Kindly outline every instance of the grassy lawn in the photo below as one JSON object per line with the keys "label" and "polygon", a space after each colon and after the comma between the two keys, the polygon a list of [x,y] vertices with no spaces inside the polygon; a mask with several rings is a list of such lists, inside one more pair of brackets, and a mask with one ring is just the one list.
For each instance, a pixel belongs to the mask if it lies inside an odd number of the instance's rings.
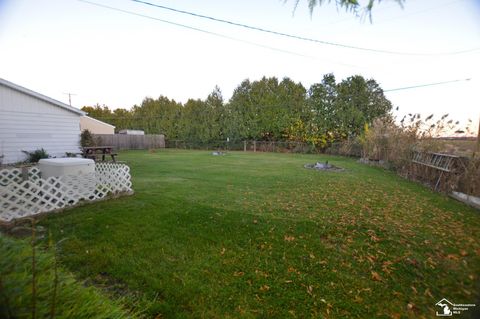
{"label": "grassy lawn", "polygon": [[[79,278],[104,289],[114,298],[122,297],[127,307],[142,311],[147,317],[170,318],[220,318],[289,317],[368,318],[435,317],[435,303],[444,297],[455,303],[479,303],[480,237],[480,213],[417,184],[406,181],[387,171],[358,164],[352,159],[325,156],[231,152],[226,156],[212,156],[210,152],[161,150],[155,153],[133,151],[121,153],[119,158],[130,163],[136,195],[88,205],[44,218],[40,223],[52,232],[56,241],[67,238],[62,244],[61,263]],[[304,169],[303,164],[327,159],[335,165],[347,168],[342,172],[322,172]]]}
{"label": "grassy lawn", "polygon": [[32,267],[32,248],[30,239],[18,240],[0,234],[0,319],[12,319],[33,318],[33,308],[36,318],[70,318],[83,319],[100,318],[123,319],[131,317],[123,305],[120,299],[113,300],[94,287],[86,287],[79,282],[68,272],[61,267],[55,267],[56,263],[52,248],[48,252],[38,249],[35,255],[35,277],[36,287],[33,299],[32,294]]}

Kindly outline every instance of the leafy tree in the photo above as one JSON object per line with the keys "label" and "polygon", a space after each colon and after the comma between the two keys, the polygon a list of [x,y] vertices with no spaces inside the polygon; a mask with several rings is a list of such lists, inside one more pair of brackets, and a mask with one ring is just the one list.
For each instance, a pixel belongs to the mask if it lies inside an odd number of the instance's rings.
{"label": "leafy tree", "polygon": [[256,111],[251,100],[252,83],[247,78],[235,89],[227,107],[227,115],[230,126],[226,128],[229,135],[235,138],[250,139],[258,139],[258,130],[257,128],[258,124],[256,120]]}
{"label": "leafy tree", "polygon": [[[380,3],[383,0],[368,0],[364,6],[357,0],[334,0],[333,2],[339,7],[343,8],[348,11],[353,12],[356,16],[363,12],[364,14],[368,14],[371,19],[371,13],[375,5]],[[308,0],[308,6],[312,14],[315,7],[320,6],[326,3],[331,3],[333,0]],[[391,0],[398,3],[402,8],[405,1],[406,0]],[[298,5],[301,0],[295,0],[295,9]]]}
{"label": "leafy tree", "polygon": [[205,105],[207,116],[207,122],[203,124],[208,126],[208,132],[209,140],[225,140],[227,136],[225,128],[228,125],[226,117],[226,110],[222,94],[220,89],[217,85],[211,93],[210,93],[205,101]]}
{"label": "leafy tree", "polygon": [[111,123],[115,126],[117,131],[124,129],[134,128],[135,126],[133,122],[133,118],[132,114],[129,110],[122,108],[118,108],[114,110],[113,111]]}
{"label": "leafy tree", "polygon": [[189,99],[185,104],[182,111],[182,115],[180,121],[180,138],[186,140],[196,142],[200,142],[204,143],[211,140],[210,129],[208,123],[210,122],[208,110],[205,102],[199,99]]}
{"label": "leafy tree", "polygon": [[119,109],[112,111],[106,106],[83,107],[92,116],[115,125],[118,130],[125,128],[142,129],[148,134],[165,134],[168,139],[181,139],[201,143],[208,143],[224,140],[228,137],[232,139],[287,140],[306,142],[315,147],[325,147],[334,141],[361,134],[364,124],[371,124],[375,118],[389,116],[392,105],[385,97],[381,88],[374,80],[367,80],[358,75],[350,77],[337,84],[334,74],[326,74],[320,83],[313,84],[307,92],[303,85],[285,77],[280,81],[274,77],[264,77],[257,81],[244,80],[234,91],[229,103],[225,103],[219,88],[215,87],[205,100],[197,99],[190,99],[183,105],[164,96],[157,99],[145,98],[140,105],[135,105],[131,110]]}
{"label": "leafy tree", "polygon": [[111,124],[111,120],[113,119],[112,111],[105,105],[101,106],[98,104],[94,105],[96,106],[85,106],[81,108],[82,110],[88,114],[88,116],[98,119],[99,119],[110,124]]}
{"label": "leafy tree", "polygon": [[135,128],[144,130],[148,134],[164,134],[170,138],[176,138],[178,135],[178,122],[182,108],[181,104],[164,96],[161,96],[157,99],[145,98],[140,106],[135,105],[132,109],[131,114],[130,128]]}
{"label": "leafy tree", "polygon": [[276,77],[269,78],[263,77],[261,80],[252,82],[245,80],[235,89],[229,104],[229,113],[232,121],[234,121],[232,129],[237,137],[241,138],[252,139],[277,140],[283,139],[288,127],[300,116],[305,102],[305,89],[301,83],[296,83],[286,77],[279,83]]}
{"label": "leafy tree", "polygon": [[342,135],[347,136],[359,135],[363,130],[365,123],[371,124],[375,118],[387,116],[391,110],[392,106],[391,102],[384,96],[383,91],[373,79],[365,80],[360,74],[346,79],[337,85],[336,112],[337,128]]}
{"label": "leafy tree", "polygon": [[336,133],[338,132],[338,111],[336,103],[337,97],[337,86],[335,78],[333,74],[325,74],[321,82],[322,83],[313,84],[308,91],[308,97],[307,104],[309,112],[309,120],[312,134],[316,134],[323,135],[324,144]]}

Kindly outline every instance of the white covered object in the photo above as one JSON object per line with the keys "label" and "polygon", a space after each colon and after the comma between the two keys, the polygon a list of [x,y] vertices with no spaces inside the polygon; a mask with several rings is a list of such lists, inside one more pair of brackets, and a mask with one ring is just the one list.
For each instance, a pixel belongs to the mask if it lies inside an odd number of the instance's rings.
{"label": "white covered object", "polygon": [[95,171],[95,163],[92,159],[74,158],[57,158],[53,159],[41,159],[38,164],[41,174],[42,179],[46,180],[50,178],[57,178],[68,189],[63,194],[63,201],[68,203],[77,201],[79,199],[83,199],[87,200],[94,196],[96,184]]}
{"label": "white covered object", "polygon": [[46,179],[46,178],[54,176],[55,177],[69,175],[79,175],[94,174],[95,170],[95,163],[92,159],[76,158],[56,158],[52,159],[41,159],[38,164],[41,174],[42,178]]}

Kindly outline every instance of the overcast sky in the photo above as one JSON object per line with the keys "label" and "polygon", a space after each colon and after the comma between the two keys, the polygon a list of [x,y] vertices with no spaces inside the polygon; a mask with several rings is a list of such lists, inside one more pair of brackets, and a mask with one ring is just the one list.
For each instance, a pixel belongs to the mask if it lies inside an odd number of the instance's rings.
{"label": "overcast sky", "polygon": [[[94,3],[142,15],[138,16],[76,0],[0,0],[0,77],[64,102],[68,103],[68,92],[72,92],[72,106],[104,104],[112,108],[128,108],[148,97],[157,98],[160,94],[184,103],[189,98],[205,98],[218,84],[227,100],[235,88],[244,79],[258,80],[263,76],[289,77],[307,87],[321,81],[323,74],[331,72],[340,80],[354,74],[375,79],[385,90],[446,81],[472,79],[437,86],[388,92],[387,97],[400,108],[399,115],[412,112],[444,114],[449,112],[453,118],[465,121],[470,118],[477,124],[480,114],[480,0],[407,0],[403,9],[394,1],[385,0],[373,10],[373,23],[356,18],[331,4],[317,7],[311,16],[307,7],[307,0],[301,0],[294,14],[294,0],[244,0],[240,1],[146,0],[151,3],[271,30],[344,45],[403,53],[416,53],[421,55],[387,54],[298,40],[260,32],[174,12],[126,0],[88,0]],[[202,32],[160,21],[165,20],[207,32]],[[478,50],[462,54],[445,54],[474,48]]]}

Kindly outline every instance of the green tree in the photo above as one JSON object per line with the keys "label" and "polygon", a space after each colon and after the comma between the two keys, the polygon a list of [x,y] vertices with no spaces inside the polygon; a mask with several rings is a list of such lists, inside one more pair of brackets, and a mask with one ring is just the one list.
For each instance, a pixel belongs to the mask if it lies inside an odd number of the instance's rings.
{"label": "green tree", "polygon": [[[383,0],[370,0],[363,2],[366,4],[362,5],[359,0],[334,0],[335,5],[353,13],[357,15],[362,14],[367,14],[371,17],[371,13],[375,5],[380,3]],[[324,5],[326,3],[331,3],[333,0],[308,0],[308,6],[312,14],[315,7]],[[406,0],[391,0],[398,3],[402,8],[405,1]],[[298,5],[301,0],[295,0],[295,9]]]}
{"label": "green tree", "polygon": [[105,105],[101,106],[97,104],[93,106],[85,106],[80,109],[87,113],[87,115],[91,117],[105,122],[114,125],[113,122],[114,117],[111,110]]}
{"label": "green tree", "polygon": [[182,109],[182,105],[174,100],[171,100],[164,96],[161,96],[157,99],[145,98],[140,106],[135,105],[132,109],[131,122],[132,128],[143,129],[148,134],[165,134],[166,137],[170,139],[177,138],[179,133],[178,121],[180,117]]}
{"label": "green tree", "polygon": [[119,131],[123,129],[130,129],[134,128],[132,113],[129,111],[123,108],[119,108],[114,110],[113,111],[113,116],[112,125],[114,125],[117,131]]}
{"label": "green tree", "polygon": [[222,94],[220,89],[217,85],[211,93],[210,93],[205,101],[205,105],[207,116],[207,121],[203,124],[207,126],[208,136],[208,140],[213,141],[221,140],[225,140],[227,136],[225,128],[228,124],[226,120],[226,110]]}
{"label": "green tree", "polygon": [[276,77],[269,78],[263,77],[261,80],[252,82],[245,80],[236,88],[228,105],[228,112],[230,119],[232,125],[230,129],[236,137],[248,139],[279,140],[283,139],[289,127],[300,115],[304,107],[306,91],[301,83],[296,83],[285,77],[280,83]]}
{"label": "green tree", "polygon": [[331,74],[326,74],[320,83],[314,84],[309,88],[307,104],[310,115],[310,119],[313,130],[321,134],[326,134],[336,132],[338,127],[338,111],[336,107],[337,92],[335,75]]}
{"label": "green tree", "polygon": [[164,96],[157,99],[145,98],[140,105],[135,105],[131,110],[119,109],[112,111],[106,106],[83,107],[93,117],[116,126],[117,130],[124,129],[142,129],[148,134],[165,134],[168,139],[181,139],[201,143],[208,143],[224,140],[228,137],[232,139],[280,140],[286,139],[310,143],[316,147],[325,147],[333,141],[360,134],[365,124],[371,124],[375,118],[388,116],[392,106],[375,80],[366,80],[360,76],[352,76],[337,84],[333,74],[326,74],[320,83],[313,84],[307,92],[301,83],[297,83],[288,78],[284,78],[280,81],[274,77],[264,77],[257,81],[244,80],[234,91],[229,103],[225,104],[220,89],[216,86],[205,100],[197,99],[190,99],[183,105]]}
{"label": "green tree", "polygon": [[374,79],[366,80],[361,75],[355,75],[344,80],[337,85],[337,95],[335,105],[336,111],[336,119],[338,122],[337,128],[340,134],[347,136],[359,135],[363,130],[365,123],[372,124],[375,118],[388,116],[392,108],[391,102],[384,96],[383,91]]}
{"label": "green tree", "polygon": [[180,133],[179,131],[180,138],[189,141],[205,143],[210,141],[211,137],[208,125],[209,120],[209,116],[207,108],[205,101],[198,99],[189,99],[185,104],[183,108],[182,113],[179,124],[180,128]]}

